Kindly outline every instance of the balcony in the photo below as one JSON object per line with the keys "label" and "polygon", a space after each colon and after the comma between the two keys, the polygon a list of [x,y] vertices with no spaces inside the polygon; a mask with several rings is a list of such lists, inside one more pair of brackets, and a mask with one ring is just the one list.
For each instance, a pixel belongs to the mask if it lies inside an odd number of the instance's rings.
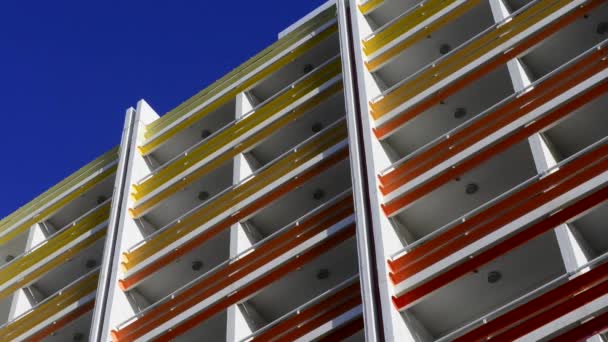
{"label": "balcony", "polygon": [[[172,260],[198,246],[236,222],[243,220],[309,180],[344,159],[348,153],[345,146],[346,132],[345,122],[341,120],[323,130],[278,158],[273,162],[258,170],[249,178],[206,201],[186,215],[178,219],[151,235],[139,245],[135,246],[123,255],[123,268],[128,279],[138,273],[138,277],[144,277],[165,266]],[[153,263],[148,259],[153,256],[160,259]]]}
{"label": "balcony", "polygon": [[54,225],[60,227],[79,216],[82,212],[80,208],[71,211],[70,207],[80,207],[82,204],[74,204],[76,199],[82,197],[91,190],[101,192],[97,197],[90,196],[87,202],[91,202],[91,207],[94,206],[99,196],[110,197],[111,193],[95,189],[105,189],[108,183],[113,184],[113,175],[116,169],[118,148],[115,148],[85,166],[37,198],[4,219],[0,224],[0,246],[5,245],[11,240],[22,234],[36,223],[55,218],[63,217],[65,221],[50,222]]}
{"label": "balcony", "polygon": [[[468,272],[484,264],[559,225],[571,221],[579,215],[603,202],[607,197],[608,190],[604,189],[595,191],[595,186],[602,188],[607,168],[606,155],[608,149],[605,138],[552,168],[546,172],[527,181],[510,191],[443,227],[436,232],[397,255],[388,263],[393,272],[391,278],[397,286],[394,301],[398,308],[406,308],[438,289],[463,276]],[[432,279],[424,279],[424,269],[442,267],[442,274]],[[475,248],[475,254],[461,264],[456,265],[461,258],[470,254],[470,248]],[[460,255],[448,262],[442,261],[449,255],[456,255]],[[486,237],[492,235],[494,241]],[[432,273],[439,272],[436,268]]]}
{"label": "balcony", "polygon": [[298,80],[274,96],[257,106],[242,118],[226,126],[159,168],[135,185],[132,195],[137,201],[134,208],[130,211],[134,217],[139,217],[144,214],[162,201],[229,160],[238,154],[246,151],[287,124],[310,111],[341,90],[339,82],[339,77],[341,70],[339,59],[335,57],[320,66],[314,71]]}
{"label": "balcony", "polygon": [[450,51],[452,47],[456,47],[465,42],[493,24],[492,14],[488,2],[473,0],[462,0],[458,1],[448,0],[441,1],[427,0],[411,6],[399,16],[387,22],[378,28],[369,36],[364,39],[362,43],[368,70],[376,73],[387,81],[387,85],[390,86],[421,68],[430,60],[434,60]]}
{"label": "balcony", "polygon": [[[402,312],[402,316],[414,316],[431,336],[430,341],[453,341],[459,334],[452,334],[460,328],[465,326],[492,311],[562,275],[565,271],[557,240],[554,231],[550,231],[509,252],[495,259],[468,272],[461,277],[429,294]],[[464,341],[480,341],[476,339],[468,340]]]}
{"label": "balcony", "polygon": [[146,127],[146,131],[144,135],[145,141],[138,149],[144,155],[148,155],[157,149],[163,144],[180,133],[184,129],[191,126],[228,102],[235,98],[238,93],[248,90],[263,81],[270,75],[279,71],[290,63],[330,37],[335,36],[337,29],[335,14],[336,8],[332,6],[255,56],[248,61],[173,110]]}
{"label": "balcony", "polygon": [[[538,340],[550,337],[560,341],[570,341],[588,338],[606,329],[603,311],[602,299],[608,292],[605,285],[607,264],[606,245],[587,248],[587,244],[595,242],[589,234],[583,233],[576,238],[583,246],[588,261],[582,263],[579,267],[567,272],[562,270],[519,293],[511,296],[492,308],[478,313],[476,318],[467,321],[443,336],[437,341],[465,341],[485,339],[488,335],[494,338],[512,340],[518,338],[525,338]],[[606,207],[604,190],[604,204],[598,204],[603,200],[596,201],[595,207],[585,214],[569,223],[570,229],[577,232],[583,232],[580,227],[599,229],[604,223],[594,220],[604,215]],[[537,252],[536,256],[520,260],[516,265],[514,276],[521,270],[530,271],[529,263],[549,265],[549,256]],[[554,250],[552,258],[559,262],[559,253]],[[605,234],[599,238],[602,244],[607,240]],[[560,324],[546,325],[558,319]]]}
{"label": "balcony", "polygon": [[106,200],[106,202],[93,209],[55,233],[46,240],[22,254],[0,268],[0,298],[7,297],[14,292],[32,283],[65,263],[70,261],[81,252],[105,236],[110,207],[110,200]]}
{"label": "balcony", "polygon": [[[241,302],[268,285],[292,273],[302,274],[295,270],[335,247],[343,245],[342,241],[348,240],[354,233],[351,199],[343,194],[266,238],[248,250],[244,251],[233,259],[224,263],[144,310],[133,319],[121,325],[113,334],[114,340],[134,339],[139,337],[148,338],[146,334],[157,334],[155,326],[168,324],[173,325],[177,322],[185,322],[181,317],[190,317],[186,320],[192,322],[188,330],[204,324],[206,334],[215,320],[221,320],[221,314],[228,306]],[[324,258],[322,264],[329,268],[337,260],[356,260],[344,257],[329,256]],[[168,331],[163,328],[164,332],[180,335],[187,332],[178,328]],[[335,271],[336,282],[341,278],[340,273],[347,271],[339,266]],[[356,254],[354,243],[351,238],[348,249]],[[195,308],[199,313],[193,316],[189,313]]]}
{"label": "balcony", "polygon": [[[361,311],[361,294],[357,275],[328,290],[302,305],[278,317],[277,308],[270,308],[275,312],[259,311],[262,307],[258,303],[264,295],[263,293],[250,301],[267,320],[272,322],[257,330],[251,335],[241,340],[242,342],[249,341],[274,341],[303,339],[310,340],[314,338],[327,338],[336,330],[345,330],[339,334],[341,338],[348,338],[363,329]],[[274,287],[281,287],[280,283],[269,287],[266,291],[272,291]],[[331,324],[331,328],[322,326],[327,323]],[[354,323],[358,329],[348,326]],[[317,328],[322,331],[316,332]],[[296,292],[301,296],[301,292]]]}
{"label": "balcony", "polygon": [[[502,101],[456,128],[396,162],[379,176],[382,191],[392,205],[386,205],[389,214],[419,197],[412,194],[408,200],[403,194],[419,186],[430,191],[440,186],[450,179],[516,144],[535,133],[546,131],[549,136],[561,128],[551,128],[562,120],[572,122],[571,118],[580,117],[576,114],[588,103],[597,102],[608,88],[600,80],[606,77],[606,55],[604,42],[550,73],[524,89]],[[562,133],[557,135],[563,136],[567,133],[561,129]],[[556,127],[567,127],[560,124]],[[430,173],[435,175],[429,178]]]}
{"label": "balcony", "polygon": [[96,269],[84,275],[47,298],[25,313],[0,327],[0,333],[3,338],[10,340],[29,338],[42,338],[41,333],[52,333],[50,332],[59,326],[48,328],[55,322],[65,322],[70,320],[65,318],[76,318],[77,313],[84,314],[92,309],[98,280],[98,270]]}
{"label": "balcony", "polygon": [[[371,112],[376,124],[376,135],[383,136],[393,131],[413,118],[474,81],[515,57],[519,56],[551,35],[574,21],[578,17],[598,6],[600,3],[588,2],[576,8],[577,4],[566,1],[559,2],[547,1],[535,1],[523,7],[509,17],[481,33],[477,36],[414,74],[400,81],[383,92],[381,96],[370,103]],[[548,23],[540,30],[538,24],[541,20]]]}

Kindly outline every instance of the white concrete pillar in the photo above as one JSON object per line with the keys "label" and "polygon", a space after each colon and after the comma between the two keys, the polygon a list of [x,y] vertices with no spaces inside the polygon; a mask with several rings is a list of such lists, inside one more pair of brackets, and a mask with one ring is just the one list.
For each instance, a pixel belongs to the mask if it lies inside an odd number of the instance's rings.
{"label": "white concrete pillar", "polygon": [[[580,234],[571,226],[566,223],[557,227],[555,231],[558,243],[564,264],[567,271],[572,271],[587,263],[590,259],[590,255],[588,245]],[[543,172],[556,165],[557,161],[547,141],[540,134],[536,134],[528,139],[529,141],[538,172]]]}
{"label": "white concrete pillar", "polygon": [[[97,304],[94,314],[101,317],[97,318],[100,322],[92,331],[92,336],[99,336],[99,340],[110,341],[110,331],[134,315],[149,304],[146,298],[134,289],[124,293],[118,285],[120,274],[119,266],[121,261],[120,256],[132,246],[140,242],[153,230],[145,220],[132,218],[128,213],[128,208],[134,207],[134,201],[129,194],[133,185],[150,173],[151,169],[155,167],[155,161],[150,158],[145,158],[138,153],[136,147],[142,144],[142,138],[145,126],[159,117],[157,113],[143,100],[139,100],[136,111],[131,108],[127,111],[127,122],[134,120],[132,128],[126,127],[122,143],[131,145],[121,147],[129,153],[121,154],[119,162],[119,171],[124,168],[126,172],[118,177],[123,177],[124,188],[115,190],[124,192],[116,195],[117,197],[112,206],[120,206],[120,208],[114,208],[110,219],[111,229],[117,225],[116,231],[109,232],[108,240],[115,240],[115,246],[111,249],[112,241],[107,241],[104,259],[108,264],[102,270],[100,281],[107,281],[106,295],[98,291],[97,302],[104,300],[103,304]],[[130,129],[132,136],[126,136]],[[103,309],[97,307],[103,305]]]}
{"label": "white concrete pillar", "polygon": [[[254,306],[247,302],[231,305],[227,310],[227,341],[230,342],[240,341],[265,324],[265,320],[261,316],[256,310]],[[230,235],[230,249],[229,254],[232,259],[250,247],[263,238],[258,229],[249,222],[240,222],[231,226]],[[255,172],[260,165],[252,154],[242,153],[233,158],[233,184],[238,184]],[[257,103],[257,100],[249,94],[242,92],[237,95],[236,100],[236,110],[235,117],[237,120],[250,112]]]}
{"label": "white concrete pillar", "polygon": [[[44,295],[37,289],[33,286],[29,286],[18,290],[13,294],[9,313],[8,317],[8,321],[13,320],[38,304],[42,300],[44,299]],[[27,252],[38,245],[44,242],[51,233],[49,230],[50,226],[43,223],[36,223],[29,230],[26,244],[23,252]]]}
{"label": "white concrete pillar", "polygon": [[[367,159],[365,167],[367,176],[366,180],[354,180],[355,184],[362,182],[367,185],[371,210],[371,228],[373,232],[375,253],[375,265],[371,266],[377,271],[377,285],[379,289],[379,303],[382,313],[382,317],[375,318],[382,321],[383,334],[382,341],[420,341],[419,336],[424,335],[424,328],[413,324],[406,314],[399,313],[392,303],[393,286],[388,277],[388,270],[386,260],[394,253],[402,249],[407,242],[409,234],[406,228],[398,221],[391,222],[383,213],[381,206],[383,202],[383,197],[379,190],[378,173],[390,166],[397,157],[391,150],[389,146],[383,146],[373,133],[373,124],[369,110],[368,101],[379,97],[385,85],[381,79],[371,74],[365,66],[365,57],[363,53],[361,41],[373,32],[373,23],[371,18],[366,18],[357,8],[358,0],[343,0],[344,3],[348,2],[350,6],[350,12],[344,11],[344,7],[340,6],[340,22],[341,30],[348,32],[346,16],[350,15],[352,34],[351,38],[354,45],[353,53],[357,76],[356,90],[359,96],[359,103],[354,103],[354,107],[358,107],[361,111],[359,119],[362,129],[363,148]],[[372,340],[378,340],[380,332],[369,330],[380,324],[366,322],[366,338]],[[364,295],[371,296],[372,289],[366,288],[364,283]],[[345,46],[345,38],[341,36],[343,50]],[[368,313],[366,318],[369,322],[372,313]],[[347,115],[356,115],[354,112]]]}
{"label": "white concrete pillar", "polygon": [[[585,264],[589,261],[586,245],[580,236],[569,225],[563,224],[556,228],[555,231],[566,270],[571,271]],[[535,134],[529,138],[529,143],[537,171],[540,173],[544,172],[557,164],[557,159],[548,143],[541,134]],[[514,89],[517,92],[522,90],[531,84],[531,78],[525,65],[520,59],[513,59],[507,63]],[[493,14],[496,21],[503,20],[511,13],[505,3],[501,0],[491,0],[490,3]]]}
{"label": "white concrete pillar", "polygon": [[[574,228],[567,224],[562,224],[554,229],[566,271],[572,271],[589,262],[589,256],[587,244]],[[540,133],[536,133],[528,139],[537,171],[540,173],[544,172],[553,167],[557,164],[557,159],[550,145]],[[529,71],[521,59],[514,59],[507,62],[507,66],[515,92],[519,92],[531,85],[532,81]],[[503,20],[510,15],[510,10],[503,0],[490,0],[490,4],[493,15],[496,22]],[[598,342],[602,341],[601,337],[598,335],[588,339],[588,342]]]}

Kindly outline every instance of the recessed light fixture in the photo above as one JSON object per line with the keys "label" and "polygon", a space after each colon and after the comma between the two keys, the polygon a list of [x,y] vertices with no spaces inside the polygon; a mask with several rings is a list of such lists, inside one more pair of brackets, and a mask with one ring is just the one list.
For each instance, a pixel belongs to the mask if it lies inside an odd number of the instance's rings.
{"label": "recessed light fixture", "polygon": [[479,189],[479,188],[478,184],[474,183],[470,183],[466,185],[465,190],[466,194],[467,194],[471,195],[476,193]]}
{"label": "recessed light fixture", "polygon": [[84,337],[84,334],[80,333],[81,332],[77,332],[75,333],[74,333],[73,337],[73,341],[82,341]]}
{"label": "recessed light fixture", "polygon": [[498,271],[494,270],[496,271],[490,271],[487,276],[487,279],[488,283],[492,284],[496,283],[501,280],[502,276],[502,274]]}
{"label": "recessed light fixture", "polygon": [[326,268],[321,268],[323,269],[319,269],[316,275],[316,278],[319,280],[324,280],[328,278],[329,278],[330,274],[329,270]]}
{"label": "recessed light fixture", "polygon": [[204,139],[210,136],[211,134],[211,132],[209,130],[205,129],[204,128],[201,132],[201,138]]}
{"label": "recessed light fixture", "polygon": [[193,271],[200,271],[203,267],[204,265],[202,261],[198,260],[192,262],[191,267]]}
{"label": "recessed light fixture", "polygon": [[90,269],[94,268],[97,264],[96,260],[94,259],[87,259],[85,263],[86,268]]}
{"label": "recessed light fixture", "polygon": [[199,192],[197,196],[200,201],[203,201],[209,198],[209,193],[205,191],[200,191],[202,192]]}
{"label": "recessed light fixture", "polygon": [[14,258],[14,256],[9,254],[9,256],[8,254],[5,258],[5,261],[8,262],[12,261]]}
{"label": "recessed light fixture", "polygon": [[456,108],[454,112],[454,118],[459,119],[460,119],[466,116],[467,114],[467,112],[465,108],[461,107],[457,108]]}
{"label": "recessed light fixture", "polygon": [[322,123],[318,122],[315,122],[311,127],[311,131],[315,133],[316,133],[322,130],[323,128],[323,127]]}
{"label": "recessed light fixture", "polygon": [[314,66],[311,64],[305,64],[303,68],[303,72],[306,74],[310,72],[314,69]]}
{"label": "recessed light fixture", "polygon": [[324,198],[325,194],[325,192],[321,189],[316,189],[313,193],[313,198],[316,200],[320,200]]}
{"label": "recessed light fixture", "polygon": [[450,52],[451,50],[451,46],[448,44],[441,44],[439,48],[439,50],[440,54],[444,55]]}
{"label": "recessed light fixture", "polygon": [[106,201],[108,199],[105,196],[101,195],[97,197],[97,204],[100,204]]}

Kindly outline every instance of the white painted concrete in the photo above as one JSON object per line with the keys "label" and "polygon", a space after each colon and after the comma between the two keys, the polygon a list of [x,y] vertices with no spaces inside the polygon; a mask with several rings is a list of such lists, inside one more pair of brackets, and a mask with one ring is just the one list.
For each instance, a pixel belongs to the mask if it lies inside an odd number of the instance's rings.
{"label": "white painted concrete", "polygon": [[[287,106],[259,124],[221,147],[216,151],[212,153],[198,162],[193,164],[185,170],[171,178],[171,179],[136,201],[135,205],[142,205],[158,194],[165,190],[193,172],[216,158],[222,154],[225,153],[271,124],[320,93],[341,80],[341,74],[329,80],[325,83]],[[151,210],[161,203],[157,203],[144,211],[140,216]],[[142,177],[137,179],[139,183],[150,175],[146,173]],[[237,106],[243,106],[242,99],[237,102]],[[243,112],[245,115],[247,112]],[[246,96],[241,97],[246,98]]]}
{"label": "white painted concrete", "polygon": [[[350,10],[353,34],[355,63],[358,80],[359,103],[355,103],[361,110],[361,122],[364,127],[363,132],[364,147],[366,155],[371,157],[371,161],[366,165],[368,177],[367,182],[373,214],[371,219],[376,253],[376,263],[373,267],[377,268],[379,276],[380,297],[382,316],[383,332],[385,341],[415,341],[417,333],[414,326],[405,320],[393,305],[391,300],[392,290],[392,285],[388,278],[389,272],[386,261],[390,255],[396,252],[403,247],[401,238],[391,223],[381,210],[382,196],[379,190],[379,184],[376,175],[391,164],[388,153],[374,136],[372,129],[375,125],[372,121],[367,101],[376,97],[381,93],[380,86],[364,65],[364,59],[361,41],[364,37],[369,36],[373,31],[367,19],[357,10]],[[350,8],[357,9],[357,0],[349,0]]]}
{"label": "white painted concrete", "polygon": [[[44,297],[33,287],[27,287],[18,290],[14,293],[8,318],[9,322],[26,312],[38,304]],[[34,247],[42,243],[46,240],[48,231],[44,225],[37,223],[29,229],[27,242],[26,244],[25,251],[29,251]]]}
{"label": "white painted concrete", "polygon": [[129,269],[126,275],[132,274],[154,262],[159,258],[169,253],[201,233],[217,224],[234,213],[244,208],[249,204],[254,202],[264,195],[280,186],[282,184],[325,160],[344,148],[348,144],[346,139],[297,167],[292,171],[278,178],[249,197],[223,212],[222,214],[216,216],[191,232],[183,236],[176,241],[159,250],[153,255]]}
{"label": "white painted concrete", "polygon": [[114,259],[115,264],[110,266],[112,271],[108,292],[108,303],[105,302],[108,321],[102,323],[102,329],[101,336],[104,341],[110,341],[110,330],[114,329],[117,325],[130,318],[147,305],[146,300],[136,293],[125,293],[118,287],[120,255],[130,247],[144,239],[146,233],[151,233],[140,222],[131,218],[127,213],[128,208],[132,207],[134,203],[129,194],[131,185],[150,171],[150,167],[142,156],[137,152],[136,148],[141,139],[145,125],[156,119],[159,115],[143,100],[139,100],[134,116],[135,124],[130,149],[130,154],[125,156],[127,165],[129,165],[125,178],[126,186],[121,209],[122,214],[118,221],[118,229],[115,237],[117,241]]}
{"label": "white painted concrete", "polygon": [[578,199],[583,197],[590,192],[608,183],[608,172],[605,172],[576,187],[551,201],[524,215],[497,230],[457,251],[443,259],[437,262],[395,286],[395,293],[400,294],[427,281],[436,275],[467,259],[472,255],[478,254],[478,252],[519,231],[524,227]]}
{"label": "white painted concrete", "polygon": [[239,280],[235,281],[231,286],[225,288],[179,314],[165,323],[156,327],[135,341],[148,341],[160,335],[169,329],[181,323],[196,313],[200,312],[240,288],[243,288],[263,275],[273,270],[290,259],[296,257],[324,240],[340,231],[354,222],[354,216],[350,216],[334,225],[330,229],[316,235],[312,238],[292,249],[278,257],[272,262],[262,266]]}
{"label": "white painted concrete", "polygon": [[[227,342],[237,342],[248,336],[260,327],[265,322],[258,313],[253,305],[243,301],[243,303],[232,305],[227,309],[227,331],[226,338]],[[255,228],[246,226],[246,222],[240,222],[230,227],[230,258],[236,257],[237,255],[251,247],[256,241],[250,236],[249,231],[255,231]],[[237,184],[253,174],[254,170],[254,166],[249,162],[253,157],[248,158],[242,153],[233,158],[233,184]],[[245,93],[239,93],[236,98],[236,109],[235,118],[238,120],[251,111],[255,105],[250,97]]]}

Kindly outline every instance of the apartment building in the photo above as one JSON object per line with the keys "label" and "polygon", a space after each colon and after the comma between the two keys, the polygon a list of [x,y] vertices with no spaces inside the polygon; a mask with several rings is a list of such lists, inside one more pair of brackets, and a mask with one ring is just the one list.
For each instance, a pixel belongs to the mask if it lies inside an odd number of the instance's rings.
{"label": "apartment building", "polygon": [[0,339],[8,341],[430,341],[604,341],[608,323],[608,235],[603,226],[608,218],[608,117],[602,112],[607,103],[608,4],[600,0],[331,0],[283,31],[272,45],[169,112],[160,115],[143,100],[127,110],[120,146],[100,157],[0,222]]}

